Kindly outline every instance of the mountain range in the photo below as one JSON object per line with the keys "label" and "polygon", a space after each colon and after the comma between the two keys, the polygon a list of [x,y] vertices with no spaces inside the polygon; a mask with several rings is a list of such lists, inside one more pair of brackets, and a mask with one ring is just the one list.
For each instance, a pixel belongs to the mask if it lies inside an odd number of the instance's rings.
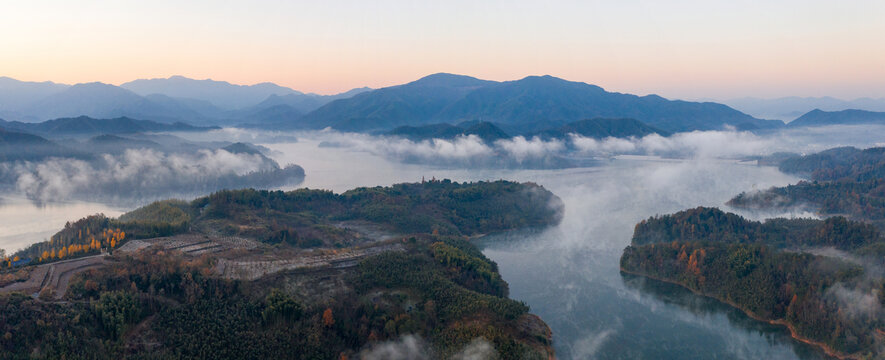
{"label": "mountain range", "polygon": [[874,112],[861,110],[851,109],[839,111],[826,111],[815,109],[805,114],[786,125],[789,127],[817,126],[836,125],[847,125],[874,124],[885,125],[885,112]]}
{"label": "mountain range", "polygon": [[142,96],[154,94],[161,94],[176,98],[191,99],[207,101],[214,106],[224,110],[234,110],[254,105],[273,95],[305,95],[298,91],[271,83],[261,83],[253,85],[237,85],[224,81],[217,81],[209,79],[201,80],[190,79],[185,77],[176,75],[168,78],[140,79],[121,84],[120,87]]}
{"label": "mountain range", "polygon": [[[66,156],[70,155],[71,151],[49,140],[36,135],[13,131],[0,128],[0,162],[20,160],[34,160],[41,159],[48,156]],[[3,172],[0,168],[0,178],[2,178]]]}
{"label": "mountain range", "polygon": [[587,118],[632,118],[666,131],[709,130],[731,126],[740,129],[754,129],[777,128],[783,126],[783,122],[757,119],[721,104],[673,101],[655,95],[641,96],[610,92],[590,84],[568,81],[550,76],[530,76],[520,80],[500,82],[482,80],[467,76],[439,73],[402,85],[379,89],[332,102],[306,115],[291,125],[295,128],[318,129],[328,127],[346,131],[378,131],[405,125],[415,126],[436,123],[456,124],[466,121],[485,121],[494,123],[510,134],[544,130]]}
{"label": "mountain range", "polygon": [[189,79],[181,76],[173,76],[166,79],[147,79],[137,80],[117,86],[101,83],[86,83],[70,85],[47,82],[26,82],[0,76],[0,118],[26,122],[37,122],[56,118],[86,116],[97,118],[127,117],[165,122],[185,121],[189,123],[207,125],[234,125],[245,123],[277,122],[296,118],[334,100],[354,95],[370,89],[361,88],[335,95],[306,94],[289,88],[269,83],[250,85],[237,85],[222,81]]}
{"label": "mountain range", "polygon": [[869,111],[885,112],[885,98],[860,98],[852,100],[845,100],[832,97],[785,97],[773,99],[765,99],[750,97],[741,98],[718,101],[750,115],[761,118],[782,120],[786,122],[790,122],[815,109],[826,111],[838,111],[852,109],[857,109]]}
{"label": "mountain range", "polygon": [[[671,100],[655,95],[640,96],[607,91],[599,86],[547,76],[531,76],[511,81],[490,81],[462,75],[438,73],[405,84],[376,89],[360,88],[336,95],[307,94],[275,84],[237,85],[222,81],[193,79],[177,76],[161,79],[140,79],[117,86],[101,83],[68,85],[49,82],[25,82],[0,76],[0,119],[24,122],[38,122],[51,119],[85,116],[96,119],[126,118],[168,123],[182,122],[206,126],[233,126],[288,130],[301,129],[311,130],[329,128],[345,131],[384,133],[402,126],[419,127],[434,124],[491,123],[506,134],[536,134],[587,119],[632,119],[661,133],[732,128],[742,130],[776,129],[785,126],[781,120],[763,120],[720,103]],[[857,104],[840,103],[832,98],[783,98],[769,103],[797,108],[813,103],[834,107],[856,105],[875,108],[880,101],[885,110],[885,100],[859,99]],[[841,112],[816,121],[837,123],[865,121],[856,114]],[[742,106],[765,104],[762,100],[743,99]],[[805,119],[793,127],[809,123]],[[821,116],[811,111],[808,116]],[[617,126],[634,126],[626,123]]]}
{"label": "mountain range", "polygon": [[179,122],[169,124],[146,120],[137,120],[125,117],[106,119],[97,119],[85,116],[74,118],[61,118],[38,123],[12,122],[0,120],[0,129],[57,137],[61,136],[119,134],[127,134],[147,132],[199,131],[218,129],[218,127],[198,127]]}

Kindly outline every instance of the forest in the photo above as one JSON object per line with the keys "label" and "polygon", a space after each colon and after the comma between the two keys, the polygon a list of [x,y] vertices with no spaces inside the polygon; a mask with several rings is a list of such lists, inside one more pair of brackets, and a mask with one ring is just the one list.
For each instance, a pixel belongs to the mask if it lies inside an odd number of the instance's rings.
{"label": "forest", "polygon": [[[21,259],[43,262],[109,251],[130,239],[143,239],[192,232],[209,232],[247,237],[269,244],[281,244],[300,248],[348,246],[357,240],[354,234],[332,224],[343,221],[365,221],[381,225],[396,233],[431,233],[445,235],[476,235],[519,228],[549,226],[561,221],[563,206],[560,199],[537,184],[504,181],[459,183],[448,180],[436,180],[419,183],[398,184],[388,187],[358,188],[339,194],[323,190],[300,189],[287,192],[249,189],[220,191],[191,201],[169,200],[155,202],[114,219],[98,214],[68,224],[48,241],[34,244],[14,254]],[[63,256],[42,256],[44,252],[57,253],[72,246],[80,251],[68,252]]]}
{"label": "forest", "polygon": [[[497,265],[470,243],[468,235],[555,224],[561,219],[561,200],[538,185],[505,181],[461,183],[444,180],[384,187],[362,188],[339,194],[321,190],[269,191],[243,190],[223,191],[191,201],[171,200],[157,202],[112,219],[98,214],[69,224],[48,242],[37,244],[16,254],[33,257],[35,264],[102,252],[110,253],[107,265],[75,274],[61,302],[15,293],[0,294],[0,323],[1,358],[19,359],[147,359],[264,358],[337,359],[358,358],[367,347],[412,334],[426,340],[428,352],[439,358],[448,358],[479,337],[491,344],[502,359],[545,359],[553,353],[549,331],[524,303],[508,299],[508,285],[500,276]],[[357,220],[375,223],[395,231],[401,251],[388,251],[362,259],[354,266],[306,272],[278,272],[253,281],[217,276],[218,256],[197,256],[152,247],[136,252],[114,251],[128,240],[197,232],[228,232],[264,242],[264,252],[278,252],[281,247],[296,249],[304,246],[334,249],[351,244],[353,235],[329,224]],[[85,251],[59,257],[59,248],[78,247],[90,244]],[[333,290],[309,282],[328,281],[335,284]],[[306,233],[319,237],[317,243],[305,243]],[[317,291],[331,294],[327,297],[303,296]],[[247,231],[235,230],[247,222],[255,228]],[[2,274],[14,274],[20,269],[6,269]],[[226,256],[244,256],[238,250]]]}
{"label": "forest", "polygon": [[[637,224],[632,242],[624,251],[620,261],[621,271],[679,284],[701,294],[713,297],[743,310],[755,318],[785,324],[798,336],[822,344],[836,353],[854,358],[876,358],[883,355],[882,333],[885,322],[881,305],[885,302],[885,279],[881,272],[885,240],[874,226],[837,217],[822,220],[802,219],[771,219],[764,222],[751,221],[715,208],[696,208],[669,215],[654,217]],[[835,248],[838,255],[816,255],[812,249]]]}
{"label": "forest", "polygon": [[782,172],[804,175],[815,181],[832,181],[847,180],[859,182],[885,178],[885,147],[875,147],[861,150],[853,147],[841,147],[827,150],[817,153],[801,156],[793,156],[780,160],[778,167]]}
{"label": "forest", "polygon": [[872,148],[861,150],[851,147],[842,147],[803,156],[790,156],[776,160],[780,171],[808,177],[810,181],[803,181],[783,187],[775,187],[759,192],[744,192],[730,200],[727,205],[743,209],[777,209],[806,208],[822,215],[843,215],[855,220],[865,221],[875,225],[881,230],[885,230],[885,148]]}
{"label": "forest", "polygon": [[[481,269],[495,269],[495,264],[473,249],[472,245],[458,238],[428,235],[410,238],[408,252],[383,254],[366,260],[342,276],[351,291],[327,303],[304,303],[279,288],[279,279],[251,282],[220,279],[212,276],[212,261],[205,258],[188,259],[180,255],[145,252],[117,259],[110,269],[91,270],[75,279],[66,298],[68,304],[48,303],[20,294],[0,295],[0,311],[7,315],[0,319],[0,341],[7,359],[45,358],[136,359],[277,358],[331,359],[351,356],[367,344],[396,339],[401,335],[416,334],[428,340],[440,356],[451,355],[478,336],[493,343],[502,359],[542,359],[550,340],[522,332],[518,323],[524,321],[528,310],[527,305],[506,298],[506,284],[496,275],[490,278]],[[461,260],[453,260],[431,249],[440,246],[447,246]],[[476,268],[459,264],[476,263]]]}
{"label": "forest", "polygon": [[[209,227],[225,234],[251,237],[267,243],[287,243],[298,247],[345,246],[355,240],[350,234],[330,225],[341,221],[365,221],[378,224],[396,233],[430,233],[446,235],[475,235],[518,228],[547,226],[558,223],[562,216],[562,201],[554,195],[536,184],[504,181],[465,183],[459,183],[448,180],[436,180],[417,183],[398,184],[388,187],[357,188],[338,194],[323,190],[298,189],[290,192],[257,190],[245,190],[223,191],[192,201],[190,211],[194,228]],[[244,229],[243,224],[251,225]]]}
{"label": "forest", "polygon": [[748,220],[734,213],[727,213],[717,208],[699,207],[671,214],[652,217],[638,223],[635,227],[631,245],[644,245],[665,242],[679,241],[684,242],[714,242],[764,245],[777,248],[786,248],[795,250],[812,247],[833,247],[839,250],[861,253],[875,252],[883,241],[881,232],[873,226],[837,216],[820,220],[801,218],[778,218],[768,219],[763,222]]}
{"label": "forest", "polygon": [[479,264],[479,268],[495,269],[494,263],[477,252],[458,248],[476,249],[458,238],[435,236],[411,237],[407,253],[389,253],[370,258],[343,276],[352,292],[326,303],[304,304],[281,290],[277,281],[248,282],[219,279],[211,276],[212,261],[203,258],[188,259],[179,255],[145,252],[119,259],[111,269],[87,271],[76,279],[67,295],[68,305],[49,303],[18,294],[0,296],[0,311],[8,315],[0,319],[0,340],[7,358],[79,358],[194,359],[217,358],[250,359],[260,357],[319,359],[345,358],[369,343],[396,339],[403,334],[417,334],[429,340],[439,355],[450,355],[478,336],[492,342],[503,359],[545,359],[540,350],[550,345],[548,340],[522,333],[518,324],[528,312],[527,305],[506,298],[506,284],[496,276],[490,279],[478,269],[453,263],[430,248],[444,245],[457,252],[461,261]]}

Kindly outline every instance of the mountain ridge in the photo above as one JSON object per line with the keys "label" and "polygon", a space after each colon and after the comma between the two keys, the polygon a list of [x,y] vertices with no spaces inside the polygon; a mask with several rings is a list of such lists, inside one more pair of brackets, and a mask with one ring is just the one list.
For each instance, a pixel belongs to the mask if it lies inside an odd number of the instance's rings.
{"label": "mountain ridge", "polygon": [[466,121],[486,121],[498,124],[507,133],[520,133],[541,130],[588,118],[633,118],[666,131],[714,130],[729,126],[742,130],[748,130],[783,127],[783,122],[757,119],[719,103],[698,103],[666,99],[656,95],[639,96],[606,91],[599,86],[556,78],[552,76],[530,76],[517,80],[499,82],[484,80],[462,75],[436,73],[408,83],[375,90],[346,99],[332,102],[306,115],[291,127],[317,129],[329,127],[345,131],[381,131],[405,125],[416,126],[434,123],[456,124]]}
{"label": "mountain ridge", "polygon": [[806,113],[815,109],[820,109],[824,111],[839,111],[849,109],[855,109],[871,111],[885,111],[885,98],[878,98],[864,97],[847,100],[830,96],[812,97],[787,96],[778,98],[768,99],[752,97],[747,97],[716,101],[730,106],[738,110],[757,117],[782,120],[786,122],[792,121]]}
{"label": "mountain ridge", "polygon": [[838,111],[825,111],[818,109],[814,109],[787,124],[788,127],[815,126],[838,125],[885,124],[885,112],[877,112],[854,109],[849,109]]}
{"label": "mountain ridge", "polygon": [[[283,117],[266,119],[255,114],[274,106],[284,104],[291,106],[300,113],[307,113],[331,101],[352,96],[369,89],[364,87],[333,95],[306,94],[292,89],[271,83],[264,83],[252,85],[237,85],[225,81],[205,80],[196,80],[177,75],[164,79],[138,79],[119,86],[98,82],[81,83],[72,85],[49,82],[28,82],[0,76],[0,118],[26,122],[36,122],[65,117],[77,117],[82,115],[98,118],[110,118],[124,116],[166,122],[184,121],[204,125],[232,125],[245,122],[271,123],[294,120],[287,111]],[[284,99],[271,104],[275,97]]]}
{"label": "mountain ridge", "polygon": [[214,105],[227,110],[232,110],[245,107],[259,102],[271,95],[296,94],[304,94],[299,91],[272,83],[266,82],[250,85],[239,85],[228,82],[209,79],[191,79],[177,74],[166,78],[139,79],[121,84],[120,87],[126,89],[143,96],[154,94],[162,94],[172,97],[190,98],[208,101]]}
{"label": "mountain ridge", "polygon": [[195,131],[217,129],[217,127],[197,127],[181,122],[169,124],[148,120],[140,120],[124,117],[105,119],[99,119],[86,116],[71,118],[60,118],[37,123],[29,123],[0,120],[0,128],[33,134],[62,136],[67,135],[87,135],[120,134],[144,132],[169,131]]}

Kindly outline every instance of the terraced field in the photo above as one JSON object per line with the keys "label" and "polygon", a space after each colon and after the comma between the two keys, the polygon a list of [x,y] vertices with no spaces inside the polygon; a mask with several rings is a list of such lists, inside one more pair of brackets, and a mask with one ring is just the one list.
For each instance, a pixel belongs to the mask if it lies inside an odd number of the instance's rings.
{"label": "terraced field", "polygon": [[52,299],[57,300],[61,300],[66,292],[71,278],[78,273],[90,269],[103,266],[107,263],[106,254],[97,255],[45,264],[36,266],[30,271],[30,276],[26,281],[13,283],[6,286],[0,289],[0,293],[13,292],[23,292],[36,296],[39,294],[47,294]]}
{"label": "terraced field", "polygon": [[169,237],[165,237],[137,240],[131,240],[116,250],[124,253],[137,251],[152,246],[158,246],[168,250],[177,250],[188,255],[199,256],[199,255],[217,253],[237,249],[251,250],[260,247],[259,243],[245,238],[228,236],[212,237],[201,234],[183,234]]}
{"label": "terraced field", "polygon": [[[115,254],[124,254],[133,253],[151,247],[158,247],[171,251],[179,251],[190,256],[209,256],[217,259],[216,272],[219,276],[232,279],[254,280],[265,276],[283,271],[333,269],[355,266],[361,258],[387,251],[403,251],[404,247],[392,238],[392,234],[380,232],[375,229],[360,229],[365,241],[363,245],[339,249],[320,249],[289,251],[279,251],[268,246],[246,238],[227,236],[219,236],[215,237],[202,234],[187,234],[147,239],[130,240],[115,250]],[[61,301],[67,291],[70,279],[75,275],[85,270],[104,266],[114,260],[114,256],[97,255],[45,264],[32,267],[27,280],[10,284],[0,289],[0,293],[13,292],[22,292],[48,300]]]}
{"label": "terraced field", "polygon": [[379,243],[368,246],[356,247],[333,250],[324,250],[304,251],[295,257],[281,256],[272,256],[265,259],[255,260],[238,260],[218,259],[215,272],[226,278],[248,280],[254,280],[281,271],[304,270],[311,270],[323,268],[341,268],[355,266],[361,258],[387,251],[402,251],[406,250],[401,244],[389,242]]}

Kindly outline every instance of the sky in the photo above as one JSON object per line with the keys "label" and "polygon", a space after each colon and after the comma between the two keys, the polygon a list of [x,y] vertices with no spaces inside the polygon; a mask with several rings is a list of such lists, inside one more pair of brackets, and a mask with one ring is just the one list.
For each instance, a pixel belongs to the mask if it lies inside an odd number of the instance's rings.
{"label": "sky", "polygon": [[429,1],[395,0],[382,1],[168,0],[136,1],[24,1],[0,0],[0,74],[21,80],[72,83],[98,81],[117,84],[140,78],[154,78],[181,75],[193,78],[223,80],[239,84],[272,82],[302,91],[329,94],[364,86],[376,88],[408,82],[435,72],[459,73],[491,80],[514,80],[530,75],[550,75],[595,84],[614,91],[689,99],[786,96],[885,97],[885,1],[801,1],[623,0],[601,1]]}

